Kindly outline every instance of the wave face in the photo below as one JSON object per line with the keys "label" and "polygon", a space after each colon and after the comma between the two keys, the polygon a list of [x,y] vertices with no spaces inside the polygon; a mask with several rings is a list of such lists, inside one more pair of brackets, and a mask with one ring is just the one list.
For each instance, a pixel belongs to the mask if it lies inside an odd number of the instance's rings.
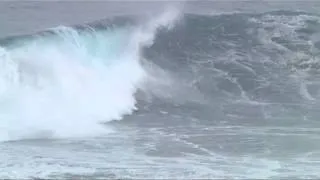
{"label": "wave face", "polygon": [[[294,124],[305,118],[316,124],[319,113],[314,112],[319,102],[319,54],[320,50],[319,43],[320,27],[318,15],[303,12],[281,11],[274,11],[260,14],[241,13],[214,15],[200,15],[186,14],[183,20],[178,23],[172,31],[159,31],[155,43],[144,51],[144,55],[162,68],[179,78],[189,82],[190,87],[200,92],[209,103],[210,108],[215,109],[215,113],[209,113],[211,117],[214,116],[221,120],[228,122],[233,121],[238,124],[244,123],[241,119],[251,124],[275,122],[277,118],[283,117],[283,122]],[[279,112],[283,107],[287,112]],[[225,117],[228,114],[237,118]],[[242,108],[242,110],[234,110]]]}
{"label": "wave face", "polygon": [[16,38],[9,38],[2,41],[6,46],[1,47],[0,52],[1,69],[0,74],[0,127],[1,131],[0,136],[1,140],[9,140],[34,138],[88,136],[106,133],[106,128],[100,124],[108,121],[121,119],[123,115],[132,113],[136,108],[136,101],[134,95],[147,75],[140,63],[140,49],[152,43],[157,27],[167,27],[175,17],[174,13],[168,12],[146,23],[137,25],[123,23],[123,19],[110,22],[106,25],[86,26],[75,28],[62,26],[36,35]]}

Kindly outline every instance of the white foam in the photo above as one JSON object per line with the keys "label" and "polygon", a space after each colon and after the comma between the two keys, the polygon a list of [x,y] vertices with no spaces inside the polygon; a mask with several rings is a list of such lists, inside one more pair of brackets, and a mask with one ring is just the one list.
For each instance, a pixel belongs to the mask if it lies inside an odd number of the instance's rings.
{"label": "white foam", "polygon": [[140,84],[147,75],[139,62],[141,47],[152,43],[157,27],[170,25],[177,16],[173,16],[175,11],[166,11],[165,13],[152,20],[146,25],[133,31],[119,30],[104,32],[96,32],[92,34],[80,34],[71,28],[61,27],[56,30],[60,35],[60,39],[54,38],[48,38],[28,42],[24,45],[11,49],[1,48],[0,55],[0,140],[11,140],[31,138],[90,136],[109,132],[100,123],[113,120],[121,119],[124,114],[130,114],[136,109],[135,105],[136,101],[134,95]]}

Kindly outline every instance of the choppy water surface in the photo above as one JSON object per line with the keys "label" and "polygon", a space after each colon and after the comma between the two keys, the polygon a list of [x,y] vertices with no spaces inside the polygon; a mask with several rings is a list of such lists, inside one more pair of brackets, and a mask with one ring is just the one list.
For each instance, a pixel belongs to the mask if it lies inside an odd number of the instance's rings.
{"label": "choppy water surface", "polygon": [[319,59],[320,45],[320,15],[313,11],[320,5],[314,4],[310,10],[286,9],[284,5],[258,12],[237,10],[221,12],[211,11],[209,7],[218,7],[213,1],[206,6],[205,13],[187,10],[190,6],[175,5],[148,17],[121,15],[107,18],[103,17],[91,22],[68,26],[63,24],[34,33],[18,35],[2,35],[0,45],[0,178],[9,178],[171,178],[319,178],[320,160],[320,134],[319,113],[320,63]]}

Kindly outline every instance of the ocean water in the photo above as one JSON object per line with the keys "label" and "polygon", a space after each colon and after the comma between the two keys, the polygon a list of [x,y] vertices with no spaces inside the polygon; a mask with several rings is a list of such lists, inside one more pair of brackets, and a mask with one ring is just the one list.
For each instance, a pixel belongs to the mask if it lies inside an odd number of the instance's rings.
{"label": "ocean water", "polygon": [[320,111],[320,55],[320,4],[316,2],[213,2],[159,2],[155,3],[129,2],[122,3],[108,2],[13,2],[0,2],[0,178],[19,179],[33,178],[41,179],[50,178],[101,179],[174,178],[178,179],[195,178],[240,179],[319,178],[320,162]]}

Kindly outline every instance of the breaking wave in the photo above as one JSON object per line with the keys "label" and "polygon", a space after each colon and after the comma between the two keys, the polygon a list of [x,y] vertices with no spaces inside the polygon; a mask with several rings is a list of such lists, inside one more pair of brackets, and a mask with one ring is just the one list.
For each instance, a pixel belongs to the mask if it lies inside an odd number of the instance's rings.
{"label": "breaking wave", "polygon": [[61,26],[35,35],[8,39],[1,41],[3,45],[0,50],[0,140],[13,140],[33,138],[68,137],[90,136],[109,132],[102,124],[108,121],[121,119],[123,115],[132,113],[136,108],[135,93],[141,86],[148,76],[141,64],[141,49],[152,44],[157,29],[161,27],[170,27],[178,17],[178,11],[170,10],[146,22],[137,24],[130,23],[119,26],[114,23],[103,26],[85,26],[77,28]]}

